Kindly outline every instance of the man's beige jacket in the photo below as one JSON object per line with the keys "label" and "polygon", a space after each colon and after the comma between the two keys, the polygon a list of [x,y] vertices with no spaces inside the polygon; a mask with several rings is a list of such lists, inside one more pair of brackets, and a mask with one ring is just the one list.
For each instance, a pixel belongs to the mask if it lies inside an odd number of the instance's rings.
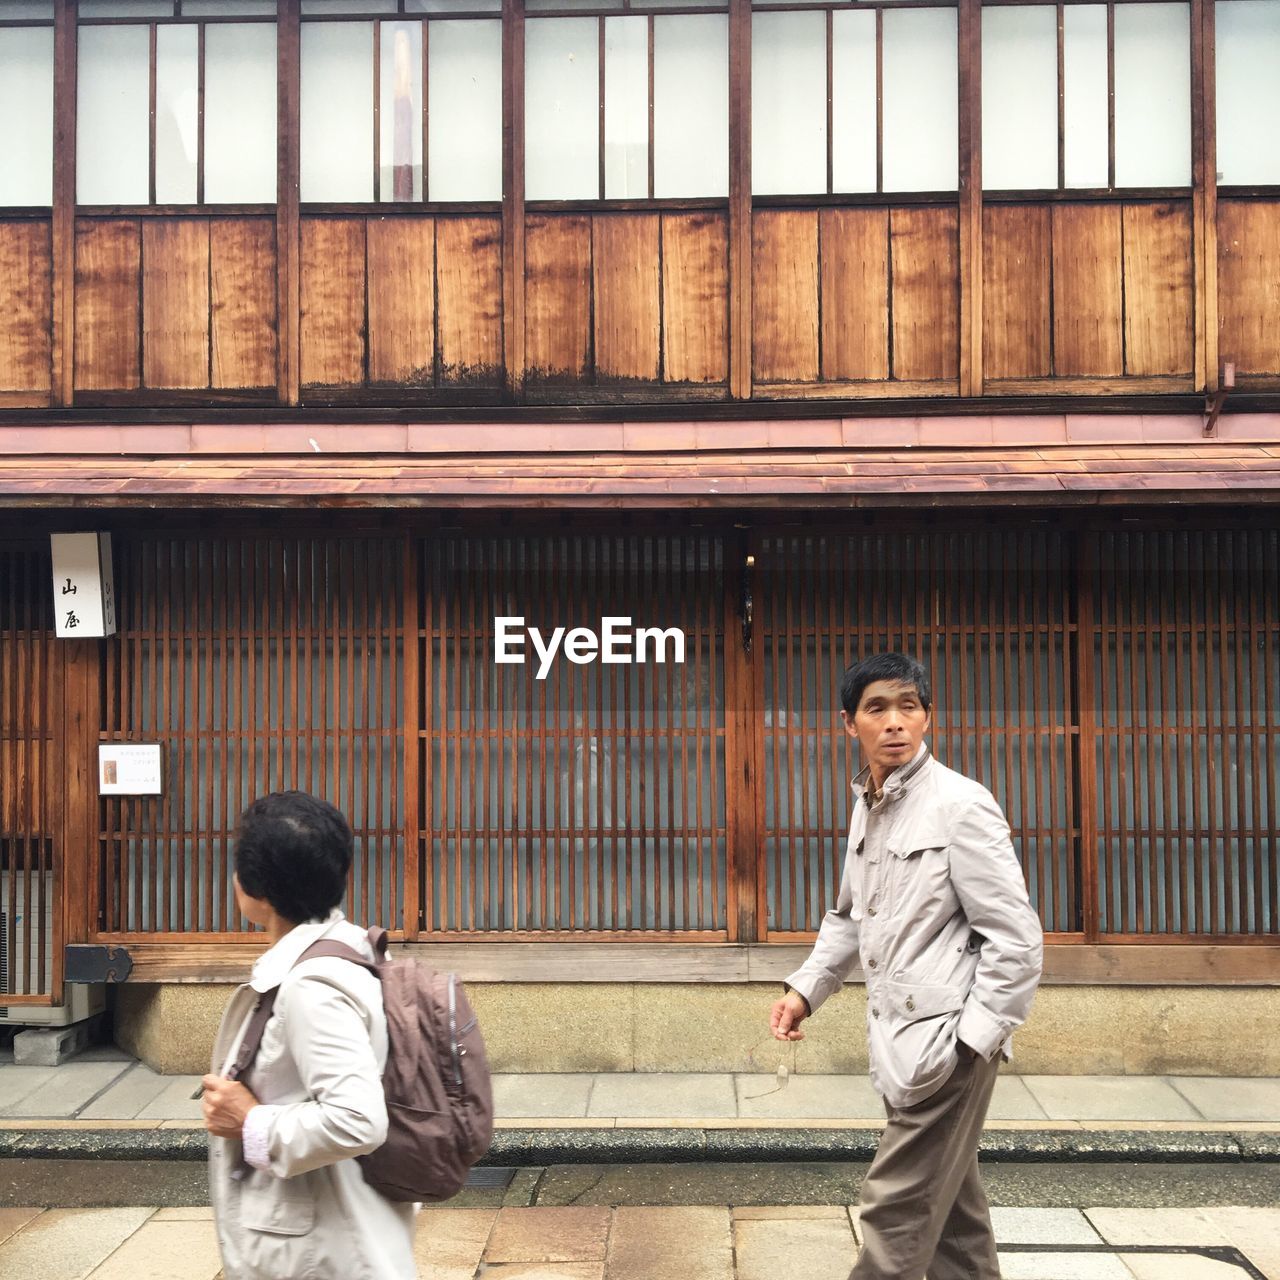
{"label": "man's beige jacket", "polygon": [[813,1012],[842,985],[859,957],[867,987],[870,1079],[892,1107],[907,1107],[925,1100],[949,1078],[958,1063],[957,1039],[989,1060],[999,1051],[1008,1059],[1010,1035],[1027,1017],[1042,971],[1043,936],[1003,814],[988,789],[935,761],[924,744],[911,763],[892,772],[873,805],[855,780],[856,798],[837,905],[824,918],[811,956],[786,983],[806,998]]}

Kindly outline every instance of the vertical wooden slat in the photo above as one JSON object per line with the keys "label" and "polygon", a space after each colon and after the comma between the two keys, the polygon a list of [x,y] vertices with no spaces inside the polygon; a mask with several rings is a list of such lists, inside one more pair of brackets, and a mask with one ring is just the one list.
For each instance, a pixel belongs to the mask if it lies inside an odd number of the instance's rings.
{"label": "vertical wooden slat", "polygon": [[589,217],[550,215],[530,217],[526,246],[527,280],[525,348],[528,374],[541,378],[566,376],[573,381],[583,379],[591,363],[592,226]]}
{"label": "vertical wooden slat", "polygon": [[1122,212],[1124,330],[1125,372],[1133,376],[1191,374],[1194,360],[1192,221],[1188,208],[1170,204],[1153,205],[1124,205]]}
{"label": "vertical wooden slat", "polygon": [[210,289],[209,284],[210,231],[207,219],[144,220],[142,227],[142,290],[143,384],[149,388],[204,388],[209,382]]}
{"label": "vertical wooden slat", "polygon": [[959,72],[959,375],[961,397],[977,397],[983,393],[983,200],[981,158],[981,0],[959,0],[958,21]]}
{"label": "vertical wooden slat", "polygon": [[599,378],[657,381],[660,367],[660,215],[632,215],[610,214],[594,217],[592,269],[596,371]]}
{"label": "vertical wooden slat", "polygon": [[301,379],[303,385],[331,386],[360,384],[365,380],[367,354],[365,221],[352,218],[308,217],[301,224]]}
{"label": "vertical wooden slat", "polygon": [[76,328],[75,261],[77,49],[77,0],[58,0],[54,10],[54,92],[53,201],[51,229],[51,271],[52,295],[50,384],[54,406],[70,406],[74,398],[74,344]]}
{"label": "vertical wooden slat", "polygon": [[1051,336],[1050,257],[1051,253],[1050,208],[1031,205],[987,206],[984,211],[983,292],[984,372],[991,379],[1048,377],[1052,371]]}
{"label": "vertical wooden slat", "polygon": [[889,283],[889,213],[883,209],[829,209],[820,212],[821,270],[821,375],[823,380],[883,380],[889,377],[888,287]]}
{"label": "vertical wooden slat", "polygon": [[892,376],[898,380],[949,380],[959,377],[959,296],[958,221],[956,210],[949,208],[905,207],[890,211],[892,339]]}
{"label": "vertical wooden slat", "polygon": [[498,219],[487,217],[463,218],[438,218],[436,230],[437,332],[441,382],[448,384],[500,385],[503,354],[503,287],[502,229]]}
{"label": "vertical wooden slat", "polygon": [[819,375],[818,301],[819,289],[818,214],[816,210],[759,210],[753,217],[753,344],[754,378],[762,382],[814,382]]}
{"label": "vertical wooden slat", "polygon": [[1216,3],[1191,0],[1192,57],[1193,229],[1195,348],[1194,374],[1197,386],[1212,394],[1220,386],[1218,262],[1218,203],[1216,103]]}
{"label": "vertical wooden slat", "polygon": [[729,231],[729,373],[731,398],[744,400],[751,398],[753,378],[753,232],[751,157],[751,0],[729,0]]}
{"label": "vertical wooden slat", "polygon": [[[407,531],[401,539],[399,561],[401,610],[391,624],[391,698],[400,707],[401,725],[402,775],[400,823],[404,873],[402,928],[408,941],[418,938],[421,926],[422,855],[419,832],[430,829],[430,798],[423,795],[421,766],[422,732],[430,723],[422,717],[422,689],[430,691],[430,641],[423,645],[420,636],[422,626],[419,590],[421,578],[421,544]],[[397,668],[402,660],[403,695],[397,697]]]}
{"label": "vertical wooden slat", "polygon": [[1097,534],[1086,533],[1076,538],[1075,572],[1076,596],[1073,666],[1075,681],[1075,717],[1077,729],[1074,775],[1078,798],[1077,813],[1080,829],[1077,852],[1080,863],[1082,903],[1082,923],[1086,941],[1095,941],[1099,933],[1099,888],[1098,807],[1094,782],[1100,776],[1103,780],[1103,813],[1107,812],[1110,770],[1105,741],[1100,770],[1098,766],[1098,743],[1095,677],[1101,675],[1095,654],[1105,655],[1105,647],[1096,652],[1097,632],[1095,620],[1096,593],[1100,569],[1100,551]]}
{"label": "vertical wooden slat", "polygon": [[367,225],[368,250],[369,376],[372,383],[406,383],[416,386],[431,386],[435,379],[434,255],[435,221],[429,217],[369,218]]}
{"label": "vertical wooden slat", "polygon": [[501,311],[502,333],[501,349],[508,390],[518,396],[523,388],[526,365],[525,346],[525,246],[526,228],[525,207],[524,0],[503,0],[503,202],[501,240]]}
{"label": "vertical wooden slat", "polygon": [[300,159],[300,33],[299,0],[278,0],[277,25],[277,125],[278,145],[276,231],[278,304],[277,393],[281,402],[291,405],[298,404],[302,380],[301,355],[301,241],[299,191]]}
{"label": "vertical wooden slat", "polygon": [[[765,864],[767,833],[761,820],[760,765],[764,739],[761,702],[762,657],[765,635],[761,578],[770,571],[769,565],[750,573],[746,557],[753,556],[757,565],[762,565],[761,550],[744,533],[734,533],[726,536],[720,616],[724,647],[726,826],[728,862],[726,907],[729,939],[746,944],[764,936],[768,918],[758,912],[757,889],[768,878]],[[757,601],[751,653],[744,651],[739,595],[744,576]]]}
{"label": "vertical wooden slat", "polygon": [[75,385],[77,390],[136,390],[140,382],[140,312],[141,232],[138,220],[115,219],[98,221],[84,220],[77,224],[75,252]]}
{"label": "vertical wooden slat", "polygon": [[277,271],[276,226],[270,219],[214,218],[209,221],[212,385],[217,388],[264,388],[275,384],[277,373],[277,306],[275,280]]}
{"label": "vertical wooden slat", "polygon": [[720,383],[729,379],[729,245],[727,219],[718,213],[662,214],[662,368],[665,382]]}
{"label": "vertical wooden slat", "polygon": [[24,221],[0,222],[0,390],[49,391],[51,384],[51,312],[52,241],[48,222]]}

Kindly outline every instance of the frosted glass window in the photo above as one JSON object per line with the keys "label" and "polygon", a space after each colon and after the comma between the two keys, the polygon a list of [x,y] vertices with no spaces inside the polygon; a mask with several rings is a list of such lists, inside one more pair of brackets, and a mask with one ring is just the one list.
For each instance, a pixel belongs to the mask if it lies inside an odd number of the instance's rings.
{"label": "frosted glass window", "polygon": [[158,26],[156,33],[155,196],[159,204],[191,204],[196,202],[199,120],[199,68],[198,27],[191,25]]}
{"label": "frosted glass window", "polygon": [[373,26],[372,22],[334,23],[304,23],[301,30],[301,81],[300,104],[301,153],[300,198],[308,202],[360,202],[373,200]]}
{"label": "frosted glass window", "polygon": [[0,28],[0,122],[22,121],[21,128],[7,127],[0,138],[0,206],[40,206],[52,204],[53,124],[53,28]]}
{"label": "frosted glass window", "polygon": [[1190,186],[1191,180],[1190,83],[1190,25],[1188,4],[1118,4],[1115,9],[1115,173],[1117,186]]}
{"label": "frosted glass window", "polygon": [[380,199],[384,201],[421,201],[423,193],[422,133],[422,24],[418,22],[386,22],[381,25],[380,70],[381,74],[379,127]]}
{"label": "frosted glass window", "polygon": [[827,191],[827,60],[826,15],[822,12],[777,13],[754,13],[752,28],[752,185],[755,194],[801,194]]}
{"label": "frosted glass window", "polygon": [[357,14],[378,14],[395,13],[397,9],[396,0],[301,0],[300,12],[303,16],[312,15]]}
{"label": "frosted glass window", "polygon": [[837,192],[868,192],[876,190],[877,132],[876,36],[874,11],[835,12],[833,16],[832,103],[833,190]]}
{"label": "frosted glass window", "polygon": [[955,9],[919,9],[883,11],[883,173],[885,191],[954,190],[958,185],[958,102],[957,17]]}
{"label": "frosted glass window", "polygon": [[728,19],[726,15],[663,16],[654,19],[655,143],[655,196],[659,198],[727,197],[729,188],[728,138]]}
{"label": "frosted glass window", "polygon": [[430,13],[473,12],[502,12],[502,0],[407,0],[406,7],[407,12]]}
{"label": "frosted glass window", "polygon": [[599,198],[599,127],[598,26],[595,18],[532,19],[526,23],[526,197],[531,200],[589,198]]}
{"label": "frosted glass window", "polygon": [[429,24],[428,59],[429,150],[428,197],[434,201],[500,201],[502,197],[502,40],[500,20],[438,22]]}
{"label": "frosted glass window", "polygon": [[986,7],[982,12],[982,174],[985,189],[1048,189],[1057,187],[1058,118],[1057,79],[1057,14],[1051,6]]}
{"label": "frosted glass window", "polygon": [[174,7],[173,0],[80,0],[78,11],[79,19],[151,17],[174,17]]}
{"label": "frosted glass window", "polygon": [[54,19],[54,7],[53,0],[9,0],[3,6],[3,17],[7,20],[32,19],[41,19],[50,20]]}
{"label": "frosted glass window", "polygon": [[[1273,124],[1280,119],[1280,5],[1271,0],[1226,0],[1216,5],[1217,160],[1220,180],[1226,184],[1280,184],[1280,132]],[[1262,121],[1271,122],[1268,127],[1259,127]]]}
{"label": "frosted glass window", "polygon": [[182,13],[183,17],[232,17],[255,16],[275,17],[277,12],[277,4],[270,0],[183,0]]}
{"label": "frosted glass window", "polygon": [[648,196],[649,88],[648,55],[648,18],[632,16],[606,19],[605,118],[605,194],[607,198],[644,198]]}
{"label": "frosted glass window", "polygon": [[276,29],[274,24],[209,24],[205,32],[205,203],[273,203],[276,199],[277,173],[277,70]]}
{"label": "frosted glass window", "polygon": [[1107,13],[1105,5],[1067,5],[1064,9],[1063,63],[1064,115],[1064,178],[1066,188],[1107,188],[1109,180],[1108,68]]}
{"label": "frosted glass window", "polygon": [[149,92],[150,68],[149,29],[145,26],[80,27],[78,34],[77,108],[77,199],[80,204],[146,204],[149,199]]}

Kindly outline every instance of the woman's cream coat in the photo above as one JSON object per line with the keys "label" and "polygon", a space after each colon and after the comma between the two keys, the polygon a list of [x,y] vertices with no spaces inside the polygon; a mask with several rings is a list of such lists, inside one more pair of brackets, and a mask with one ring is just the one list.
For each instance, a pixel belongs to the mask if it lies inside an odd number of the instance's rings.
{"label": "woman's cream coat", "polygon": [[374,1150],[386,1137],[387,1119],[381,1078],[388,1046],[380,983],[370,972],[342,959],[318,958],[292,968],[299,955],[321,937],[343,942],[373,959],[366,934],[335,911],[328,920],[297,926],[258,960],[251,981],[233,994],[215,1043],[212,1070],[220,1074],[234,1055],[258,994],[279,985],[279,995],[246,1084],[264,1106],[270,1170],[245,1166],[240,1141],[210,1138],[211,1194],[226,1280],[412,1280],[417,1276],[412,1250],[414,1205],[389,1202],[366,1184],[355,1157]]}

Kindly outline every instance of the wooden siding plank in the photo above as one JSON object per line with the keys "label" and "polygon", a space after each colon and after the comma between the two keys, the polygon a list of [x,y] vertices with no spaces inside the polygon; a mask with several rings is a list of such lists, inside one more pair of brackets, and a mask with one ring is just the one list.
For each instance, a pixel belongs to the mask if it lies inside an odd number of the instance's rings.
{"label": "wooden siding plank", "polygon": [[1124,372],[1122,320],[1121,211],[1116,205],[1058,205],[1053,208],[1052,225],[1054,375],[1118,376]]}
{"label": "wooden siding plank", "polygon": [[495,217],[439,218],[436,228],[436,262],[438,306],[436,321],[443,383],[476,382],[489,383],[502,381],[503,335],[502,248],[501,220]]}
{"label": "wooden siding plank", "polygon": [[1134,376],[1190,373],[1194,365],[1192,299],[1192,270],[1191,211],[1186,205],[1164,204],[1124,205],[1123,230],[1125,354],[1126,373]]}
{"label": "wooden siding plank", "polygon": [[216,388],[275,388],[277,376],[277,311],[275,222],[271,219],[214,218],[210,223],[210,245],[212,313],[212,385]]}
{"label": "wooden siding plank", "polygon": [[101,221],[81,220],[77,223],[75,253],[75,386],[77,390],[133,390],[139,387],[141,373],[140,314],[141,231],[138,219]]}
{"label": "wooden siding plank", "polygon": [[1049,377],[1051,373],[1050,264],[1050,208],[1016,205],[987,207],[984,211],[984,366],[987,379]]}
{"label": "wooden siding plank", "polygon": [[366,292],[365,224],[363,219],[304,218],[301,227],[301,380],[304,385],[325,386],[360,384],[365,378]]}
{"label": "wooden siding plank", "polygon": [[753,218],[753,367],[755,380],[762,382],[815,382],[819,375],[819,335],[818,212],[809,210],[759,210]]}
{"label": "wooden siding plank", "polygon": [[825,381],[858,380],[883,380],[889,378],[888,285],[889,261],[889,215],[886,209],[823,209],[820,218],[822,359],[821,377]]}
{"label": "wooden siding plank", "polygon": [[666,214],[662,220],[662,277],[663,371],[665,382],[722,383],[728,380],[729,361],[728,338],[728,229],[726,216],[716,213]]}
{"label": "wooden siding plank", "polygon": [[529,376],[582,379],[591,365],[591,220],[584,216],[547,216],[529,217],[526,244],[526,362]]}
{"label": "wooden siding plank", "polygon": [[210,297],[209,285],[210,243],[207,219],[147,219],[142,226],[143,383],[148,388],[202,388],[210,385],[209,353]]}
{"label": "wooden siding plank", "polygon": [[593,220],[593,281],[596,372],[598,377],[656,382],[659,378],[660,338],[660,216],[652,214],[596,216]]}
{"label": "wooden siding plank", "polygon": [[1275,318],[1280,315],[1280,202],[1222,200],[1218,206],[1218,245],[1220,329],[1219,354],[1222,363],[1234,362],[1238,374],[1280,374],[1280,327]]}
{"label": "wooden siding plank", "polygon": [[51,227],[49,221],[22,221],[0,223],[0,390],[47,391],[51,388],[52,270]]}
{"label": "wooden siding plank", "polygon": [[953,379],[959,376],[959,275],[958,214],[956,208],[898,208],[891,211],[892,375],[897,380]]}
{"label": "wooden siding plank", "polygon": [[369,374],[372,383],[405,383],[428,387],[434,382],[435,348],[434,292],[435,288],[435,221],[431,218],[370,218],[367,228],[368,246]]}

